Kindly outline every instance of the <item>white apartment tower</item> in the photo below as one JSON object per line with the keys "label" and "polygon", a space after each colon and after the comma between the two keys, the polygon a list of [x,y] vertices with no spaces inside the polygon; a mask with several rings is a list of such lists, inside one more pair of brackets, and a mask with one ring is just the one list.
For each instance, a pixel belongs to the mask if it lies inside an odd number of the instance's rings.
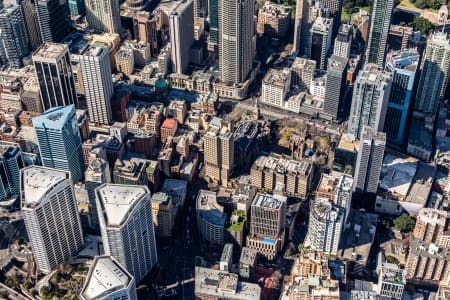
{"label": "white apartment tower", "polygon": [[96,189],[96,202],[100,226],[100,230],[106,255],[112,256],[134,276],[136,282],[140,282],[151,270],[156,264],[158,260],[157,257],[155,236],[152,216],[151,197],[149,189],[145,186],[109,184],[104,184]]}
{"label": "white apartment tower", "polygon": [[192,0],[180,1],[175,9],[169,14],[169,27],[171,48],[172,72],[181,74],[186,71],[190,61],[190,49],[194,39],[194,13]]}
{"label": "white apartment tower", "polygon": [[86,17],[90,27],[96,30],[109,33],[120,33],[121,29],[120,11],[120,7],[119,0],[85,0],[86,12]]}
{"label": "white apartment tower", "polygon": [[65,171],[37,166],[31,166],[21,170],[21,207],[27,231],[32,247],[33,255],[38,271],[44,273],[48,273],[60,264],[66,261],[77,252],[84,243],[80,220],[77,209],[70,173]]}
{"label": "white apartment tower", "polygon": [[253,61],[253,50],[254,20],[254,2],[249,0],[224,0],[219,2],[219,66],[221,79],[226,83],[238,84],[246,81],[252,67]]}
{"label": "white apartment tower", "polygon": [[90,45],[80,57],[80,66],[82,75],[82,79],[85,92],[90,121],[102,125],[108,125],[112,123],[111,100],[114,92],[113,88],[111,68],[109,58],[109,52],[107,48]]}

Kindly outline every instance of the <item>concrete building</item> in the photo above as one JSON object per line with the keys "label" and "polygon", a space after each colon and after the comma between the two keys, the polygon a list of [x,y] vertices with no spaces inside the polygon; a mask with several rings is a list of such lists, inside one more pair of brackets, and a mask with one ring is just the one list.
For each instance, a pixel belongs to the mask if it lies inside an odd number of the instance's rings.
{"label": "concrete building", "polygon": [[167,109],[168,115],[169,116],[175,117],[179,124],[183,124],[186,118],[187,114],[187,108],[186,101],[182,100],[171,100]]}
{"label": "concrete building", "polygon": [[85,14],[85,7],[84,0],[68,0],[68,4],[71,17],[84,16]]}
{"label": "concrete building", "polygon": [[32,247],[34,259],[38,272],[49,273],[60,264],[67,261],[71,257],[75,255],[84,243],[81,225],[74,196],[74,192],[69,172],[48,168],[35,166],[31,166],[21,170],[21,183],[20,190],[21,208],[27,231]]}
{"label": "concrete building", "polygon": [[258,10],[258,19],[256,31],[259,34],[277,38],[284,38],[289,30],[289,26],[291,17],[291,8],[280,4],[276,4],[268,1]]}
{"label": "concrete building", "polygon": [[328,66],[326,76],[326,81],[324,103],[324,113],[331,116],[333,119],[337,119],[340,117],[343,103],[343,99],[346,94],[346,72],[348,60],[347,58],[335,55],[332,55],[328,61]]}
{"label": "concrete building", "polygon": [[128,76],[132,75],[134,71],[135,60],[134,53],[131,47],[126,46],[122,46],[116,54],[115,53],[116,65],[117,71],[122,73]]}
{"label": "concrete building", "polygon": [[32,56],[39,84],[43,110],[45,111],[53,107],[62,106],[66,106],[72,104],[76,104],[76,92],[73,74],[72,71],[68,48],[66,45],[47,42],[45,42]]}
{"label": "concrete building", "polygon": [[20,3],[23,10],[25,24],[30,44],[30,49],[34,51],[41,45],[42,41],[40,32],[40,28],[37,15],[36,7],[31,0],[25,0]]}
{"label": "concrete building", "polygon": [[407,126],[408,115],[416,86],[416,72],[418,71],[418,67],[420,56],[416,50],[411,49],[399,52],[391,52],[387,55],[386,64],[386,70],[393,73],[392,82],[385,122],[383,131],[386,133],[388,145],[398,148],[402,148],[405,143],[407,136],[406,130]]}
{"label": "concrete building", "polygon": [[413,38],[413,33],[414,35],[413,29],[412,27],[397,25],[391,25],[389,29],[387,42],[388,46],[391,51],[398,51],[407,49],[410,43],[410,39]]}
{"label": "concrete building", "polygon": [[[334,45],[333,54],[336,56],[344,58],[350,58],[351,51],[353,39],[353,28],[351,25],[347,24],[341,24],[340,28],[339,26],[339,31],[334,41]],[[335,23],[336,27],[339,23]]]}
{"label": "concrete building", "polygon": [[172,199],[174,206],[178,208],[183,206],[185,202],[187,195],[187,185],[188,185],[187,181],[175,179],[167,178],[164,182],[162,188],[161,187],[161,192],[168,194]]}
{"label": "concrete building", "polygon": [[69,9],[67,1],[53,0],[38,0],[34,2],[36,9],[37,17],[39,25],[40,33],[43,42],[60,42],[70,31]]}
{"label": "concrete building", "polygon": [[446,228],[446,223],[448,216],[448,212],[441,210],[429,208],[424,208],[419,211],[417,218],[415,227],[413,233],[414,237],[424,242],[440,244],[440,240],[443,235]]}
{"label": "concrete building", "polygon": [[244,278],[253,278],[254,271],[254,267],[256,266],[258,251],[254,249],[251,249],[247,247],[243,247],[242,249],[240,258],[239,263],[239,275]]}
{"label": "concrete building", "polygon": [[95,124],[104,125],[108,125],[112,123],[112,117],[111,102],[114,91],[113,86],[111,69],[109,61],[109,52],[107,48],[90,45],[80,57],[80,66],[85,93],[89,116],[89,120]]}
{"label": "concrete building", "polygon": [[291,73],[289,69],[277,70],[279,69],[269,69],[263,79],[262,84],[262,94],[260,99],[261,103],[267,104],[273,106],[280,108],[284,108],[284,101],[290,89],[291,85]]}
{"label": "concrete building", "polygon": [[296,6],[295,18],[294,27],[294,34],[293,51],[297,52],[298,56],[307,55],[305,48],[308,48],[310,34],[310,30],[312,25],[312,21],[310,19],[310,8],[313,7],[313,0],[303,0],[298,2]]}
{"label": "concrete building", "polygon": [[43,166],[53,168],[70,172],[73,183],[76,183],[82,179],[85,169],[79,128],[76,119],[75,107],[72,105],[64,107],[56,107],[48,110],[44,113],[32,119],[33,126],[35,131],[39,147],[39,151]]}
{"label": "concrete building", "polygon": [[80,295],[80,300],[137,300],[136,287],[136,283],[133,276],[115,259],[110,256],[96,256],[90,267],[87,277]]}
{"label": "concrete building", "polygon": [[96,30],[101,32],[114,33],[121,33],[121,28],[120,11],[119,0],[85,0],[86,12],[86,18],[88,23],[90,27]]}
{"label": "concrete building", "polygon": [[373,128],[377,131],[382,132],[386,117],[387,105],[389,98],[392,82],[392,74],[376,70],[377,66],[370,64],[366,64],[364,68],[359,74],[354,85],[353,95],[348,130],[352,134],[359,139],[364,126],[368,126]]}
{"label": "concrete building", "polygon": [[230,272],[231,271],[233,255],[233,244],[225,244],[222,252],[219,264],[219,270],[224,271]]}
{"label": "concrete building", "polygon": [[317,65],[316,61],[312,60],[304,59],[305,58],[296,57],[291,67],[292,74],[292,78],[291,82],[292,86],[298,88],[303,91],[309,91],[311,84],[313,80],[316,69],[316,65]]}
{"label": "concrete building", "polygon": [[175,224],[175,211],[171,197],[165,193],[159,192],[152,195],[152,207],[153,221],[155,228],[155,235],[162,237],[171,237],[173,228]]}
{"label": "concrete building", "polygon": [[114,165],[113,174],[113,179],[114,183],[120,184],[135,185],[147,185],[148,179],[146,174],[146,170],[150,163],[150,161],[146,159],[141,155],[133,153],[128,152],[122,159],[117,159]]}
{"label": "concrete building", "polygon": [[171,49],[172,72],[182,74],[187,71],[190,60],[190,49],[194,39],[194,32],[193,28],[194,24],[193,0],[187,0],[185,1],[179,1],[177,5],[169,15],[169,29]]}
{"label": "concrete building", "polygon": [[354,180],[353,190],[360,192],[376,193],[382,166],[386,141],[386,134],[384,133],[378,132],[372,128],[368,127],[364,127],[361,136],[360,145],[356,162]]}
{"label": "concrete building", "polygon": [[220,78],[224,83],[238,84],[246,81],[252,68],[253,62],[253,46],[254,24],[253,16],[254,14],[254,3],[248,0],[244,0],[240,2],[226,1],[219,1],[218,4],[219,52],[219,60]]}
{"label": "concrete building", "polygon": [[29,52],[28,42],[28,33],[25,25],[25,21],[21,6],[13,3],[6,3],[0,11],[0,41],[3,41],[0,45],[0,56],[1,64],[13,68],[21,68],[23,65],[23,59],[28,56]]}
{"label": "concrete building", "polygon": [[333,19],[321,17],[318,17],[314,22],[311,29],[312,42],[311,43],[311,59],[316,61],[318,68],[322,70],[326,69],[328,61],[329,52],[332,47],[332,37],[333,23]]}
{"label": "concrete building", "polygon": [[222,185],[226,186],[233,170],[234,162],[234,142],[232,130],[227,125],[223,119],[215,117],[211,121],[208,126],[208,130],[204,136],[204,158],[206,174],[208,177]]}
{"label": "concrete building", "polygon": [[174,137],[177,131],[178,127],[178,123],[176,118],[166,118],[162,123],[161,127],[160,132],[161,141],[163,142],[169,137]]}
{"label": "concrete building", "polygon": [[253,185],[268,192],[272,192],[276,187],[288,195],[299,197],[305,197],[310,191],[310,186],[313,175],[313,166],[310,162],[304,161],[298,161],[273,154],[269,156],[260,156],[253,164],[250,171],[250,180]]}
{"label": "concrete building", "polygon": [[375,0],[373,5],[371,23],[368,42],[366,52],[366,56],[365,63],[376,64],[379,68],[383,68],[387,43],[387,39],[389,30],[394,3],[394,1],[392,0],[385,1],[381,0]]}
{"label": "concrete building", "polygon": [[213,245],[218,246],[223,245],[224,241],[224,227],[226,219],[226,215],[221,205],[217,201],[216,193],[214,192],[204,190],[200,190],[196,201],[197,223],[198,229],[201,237],[208,242]]}
{"label": "concrete building", "polygon": [[378,283],[376,286],[376,291],[381,298],[385,298],[395,300],[402,300],[403,294],[404,289],[406,284],[406,273],[404,269],[401,269],[401,267],[395,264],[389,263],[384,259],[384,255],[380,253],[378,259],[377,271],[378,275]]}
{"label": "concrete building", "polygon": [[99,218],[101,234],[106,255],[110,255],[114,258],[135,278],[136,282],[140,282],[152,269],[156,265],[158,260],[157,256],[155,235],[152,217],[151,197],[148,188],[144,186],[127,185],[105,184],[96,189],[96,201]]}
{"label": "concrete building", "polygon": [[14,204],[19,197],[20,189],[20,170],[25,166],[22,152],[18,144],[8,142],[4,141],[0,141],[0,208],[4,208],[7,209]]}
{"label": "concrete building", "polygon": [[284,242],[284,238],[287,200],[286,196],[263,194],[257,194],[251,206],[251,215],[250,230],[247,236],[246,244],[248,248],[257,250],[260,255],[270,260],[274,260],[277,256],[278,252],[283,248]]}

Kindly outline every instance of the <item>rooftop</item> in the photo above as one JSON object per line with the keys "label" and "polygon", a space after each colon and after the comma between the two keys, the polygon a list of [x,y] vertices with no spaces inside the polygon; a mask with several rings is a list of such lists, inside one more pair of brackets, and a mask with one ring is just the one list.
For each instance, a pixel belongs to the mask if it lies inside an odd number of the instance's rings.
{"label": "rooftop", "polygon": [[417,170],[413,179],[413,182],[408,195],[406,201],[415,203],[419,203],[425,206],[431,192],[434,180],[434,176],[436,171],[436,167],[434,166],[428,165],[422,162],[418,162],[417,166]]}
{"label": "rooftop", "polygon": [[40,115],[32,119],[33,124],[35,127],[53,129],[58,130],[62,130],[69,120],[75,116],[75,107],[72,103],[72,105],[56,107],[49,109]]}
{"label": "rooftop", "polygon": [[163,122],[161,126],[161,128],[172,129],[174,129],[176,125],[177,122],[175,118],[166,118]]}
{"label": "rooftop", "polygon": [[416,172],[417,168],[417,160],[411,157],[403,158],[397,157],[389,153],[387,153],[384,158],[380,178],[380,188],[389,191],[393,195],[398,195],[405,198],[412,184],[414,176]]}
{"label": "rooftop", "polygon": [[230,231],[241,232],[247,219],[246,212],[242,210],[235,210],[230,217],[228,226],[229,224],[228,229]]}
{"label": "rooftop", "polygon": [[103,207],[107,226],[118,227],[124,223],[138,202],[149,194],[149,190],[145,186],[131,185],[105,184],[96,189],[96,197],[98,197]]}
{"label": "rooftop", "polygon": [[279,195],[263,194],[258,193],[255,198],[252,204],[252,206],[256,206],[271,210],[278,210],[284,205],[282,204],[286,205],[287,199],[287,197]]}
{"label": "rooftop", "polygon": [[324,33],[328,33],[333,22],[333,19],[329,18],[319,17],[314,21],[312,28],[312,31],[315,32],[320,31],[318,32]]}
{"label": "rooftop", "polygon": [[165,193],[161,192],[158,192],[152,195],[152,205],[153,203],[166,206],[170,204],[171,200],[171,197]]}
{"label": "rooftop", "polygon": [[276,69],[269,69],[263,79],[263,84],[272,85],[280,87],[285,87],[285,86],[288,81],[290,77],[290,70],[288,69],[284,69],[280,70]]}
{"label": "rooftop", "polygon": [[109,256],[96,256],[92,264],[81,294],[86,300],[103,299],[111,293],[128,287],[133,278],[131,274],[124,268],[113,258]]}
{"label": "rooftop", "polygon": [[43,59],[57,59],[61,57],[63,55],[68,52],[68,46],[64,44],[55,43],[51,42],[45,42],[33,55],[33,60],[38,59],[38,60]]}
{"label": "rooftop", "polygon": [[240,261],[238,261],[242,264],[250,265],[254,265],[256,261],[258,253],[259,252],[255,249],[252,249],[247,247],[243,247],[241,252]]}
{"label": "rooftop", "polygon": [[196,206],[197,214],[208,222],[217,226],[222,227],[224,226],[226,219],[226,213],[224,213],[223,208],[217,201],[216,193],[211,191],[204,190],[200,190],[200,191],[197,197]]}
{"label": "rooftop", "polygon": [[261,156],[256,160],[252,166],[252,169],[262,169],[260,170],[269,169],[280,174],[285,174],[285,173],[305,176],[309,176],[312,171],[312,164],[308,161],[298,161],[291,158],[271,153],[269,156]]}
{"label": "rooftop", "polygon": [[291,8],[290,7],[279,4],[273,3],[269,1],[266,1],[263,6],[264,7],[260,8],[259,13],[269,14],[278,18],[284,18],[289,16],[291,12]]}

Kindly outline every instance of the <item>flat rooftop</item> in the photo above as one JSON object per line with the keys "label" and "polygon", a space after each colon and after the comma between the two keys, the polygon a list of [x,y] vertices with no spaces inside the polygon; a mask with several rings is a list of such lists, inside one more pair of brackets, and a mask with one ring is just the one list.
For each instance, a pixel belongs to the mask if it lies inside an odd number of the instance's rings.
{"label": "flat rooftop", "polygon": [[122,289],[126,289],[133,278],[118,262],[109,256],[100,256],[95,258],[91,267],[81,294],[86,300],[103,299],[112,292],[115,292]]}
{"label": "flat rooftop", "polygon": [[277,210],[281,208],[283,204],[287,202],[287,197],[279,195],[263,194],[258,193],[255,197],[254,202],[253,200],[252,206],[256,206],[261,207],[272,210]]}
{"label": "flat rooftop", "polygon": [[422,204],[424,207],[427,202],[433,186],[434,181],[434,177],[436,170],[435,166],[428,165],[422,162],[418,162],[417,169],[416,173],[413,179],[413,182],[408,195],[405,201]]}
{"label": "flat rooftop", "polygon": [[68,46],[64,44],[55,43],[51,42],[46,42],[33,54],[33,59],[37,58],[56,59],[60,57],[65,53],[68,52]]}
{"label": "flat rooftop", "polygon": [[38,206],[48,192],[61,182],[70,178],[70,173],[65,171],[59,170],[38,166],[32,166],[28,168],[22,169],[21,174],[21,178],[23,206],[28,207],[33,207]]}
{"label": "flat rooftop", "polygon": [[250,265],[254,265],[255,264],[258,253],[259,252],[255,249],[252,249],[247,247],[243,247],[241,253],[240,260],[238,261],[242,264]]}
{"label": "flat rooftop", "polygon": [[284,87],[289,79],[290,71],[287,69],[280,70],[276,69],[269,69],[263,79],[263,84],[271,85],[280,87]]}
{"label": "flat rooftop", "polygon": [[384,158],[380,178],[380,188],[384,190],[388,191],[393,195],[398,195],[405,198],[413,182],[413,179],[417,169],[417,159],[411,157],[403,158],[395,156],[389,153],[387,153]]}
{"label": "flat rooftop", "polygon": [[132,210],[139,201],[147,195],[149,195],[148,189],[143,186],[133,185],[105,184],[96,189],[96,194],[103,206],[104,212],[106,216],[106,223],[108,226],[117,227],[122,225],[126,220]]}
{"label": "flat rooftop", "polygon": [[73,105],[55,107],[50,109],[38,116],[32,119],[33,125],[40,127],[43,127],[51,129],[61,130],[69,120],[71,118],[75,116],[75,106]]}
{"label": "flat rooftop", "polygon": [[197,197],[196,209],[201,218],[205,219],[209,223],[213,224],[220,227],[224,226],[226,219],[226,215],[223,210],[223,206],[219,205],[217,201],[216,193],[211,191],[204,190],[200,190],[200,191]]}

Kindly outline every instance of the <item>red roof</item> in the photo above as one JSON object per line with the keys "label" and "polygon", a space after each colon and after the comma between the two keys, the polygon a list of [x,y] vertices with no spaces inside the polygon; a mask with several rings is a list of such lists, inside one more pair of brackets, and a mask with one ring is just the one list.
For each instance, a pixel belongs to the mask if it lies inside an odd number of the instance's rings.
{"label": "red roof", "polygon": [[173,118],[166,118],[162,124],[162,126],[160,127],[170,129],[174,129],[176,124],[176,120]]}

